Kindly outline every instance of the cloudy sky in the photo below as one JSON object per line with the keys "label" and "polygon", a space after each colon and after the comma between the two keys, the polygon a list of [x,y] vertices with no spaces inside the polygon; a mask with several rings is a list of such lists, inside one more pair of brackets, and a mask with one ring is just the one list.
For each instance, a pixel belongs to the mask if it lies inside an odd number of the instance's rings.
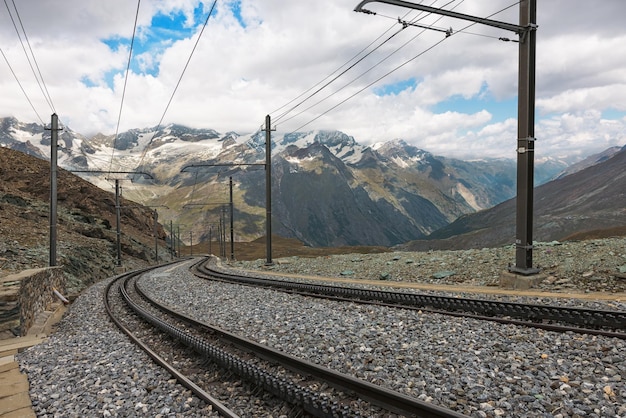
{"label": "cloudy sky", "polygon": [[[14,116],[23,122],[49,122],[53,108],[65,126],[86,135],[118,132],[176,122],[192,127],[249,133],[259,130],[269,113],[279,133],[319,129],[339,129],[365,145],[397,138],[436,154],[465,158],[489,156],[514,158],[516,142],[518,43],[499,41],[500,36],[517,39],[515,33],[380,3],[365,6],[377,15],[353,12],[358,0],[266,0],[218,1],[204,28],[212,3],[193,0],[144,0],[139,3],[128,0],[7,0],[0,8],[0,116]],[[622,0],[550,0],[538,2],[536,113],[536,157],[584,155],[626,142],[626,2]],[[519,5],[512,0],[424,0],[417,3],[518,24]],[[136,15],[137,23],[129,75],[125,77]],[[433,27],[435,31],[398,23],[398,19]],[[442,30],[451,28],[453,35],[447,38]]]}

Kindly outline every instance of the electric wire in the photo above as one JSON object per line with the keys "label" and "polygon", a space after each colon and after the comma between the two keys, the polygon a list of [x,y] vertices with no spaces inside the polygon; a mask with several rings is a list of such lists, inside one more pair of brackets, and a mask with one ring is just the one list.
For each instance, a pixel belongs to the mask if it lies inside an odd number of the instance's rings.
{"label": "electric wire", "polygon": [[32,109],[43,126],[45,123],[35,108],[33,104],[18,78],[11,65],[1,48],[0,47],[0,52],[5,60],[11,72],[19,86],[26,99],[30,105]]}
{"label": "electric wire", "polygon": [[[363,72],[338,89],[306,108],[286,119],[282,122],[286,122],[300,115],[325,101],[349,86],[356,81],[361,78],[374,69],[390,58],[395,54],[412,42],[429,29],[424,28],[415,35],[393,51]],[[413,23],[423,19],[425,16],[424,16],[418,20],[417,18],[410,22]],[[436,18],[435,23],[443,18],[443,16]],[[457,0],[452,0],[445,4],[448,5]],[[462,4],[464,0],[459,3],[453,9]],[[404,24],[403,29],[407,27]],[[309,124],[308,123],[302,126],[303,127]]]}
{"label": "electric wire", "polygon": [[[12,13],[8,4],[6,0],[4,1],[6,8],[23,50],[32,72],[39,87],[46,101],[53,113],[56,113],[49,94],[45,94],[47,93],[47,87],[44,92],[44,87],[42,86],[43,80],[43,76],[40,80],[35,71],[33,64],[24,44],[23,40]],[[30,48],[30,43],[29,43],[17,9],[13,1],[13,5],[15,9],[15,12],[19,20],[22,27],[22,30]],[[33,60],[36,62],[35,58],[33,53]],[[32,55],[32,49],[30,49],[31,53]],[[36,69],[39,69],[38,65]],[[41,72],[39,72],[39,73],[41,77]]]}
{"label": "electric wire", "polygon": [[[490,35],[474,32],[462,31],[464,32],[458,31],[464,34],[472,35],[482,37],[494,39],[501,39],[501,37]],[[385,14],[376,13],[376,16],[378,16],[396,21],[398,23],[405,23],[402,19],[400,18],[384,15]],[[442,32],[444,32],[448,29],[440,27],[437,27],[433,25],[430,25],[426,28],[436,30]],[[409,27],[416,21],[405,22]],[[454,9],[449,9],[452,10]]]}
{"label": "electric wire", "polygon": [[389,41],[403,30],[405,29],[404,26],[386,39],[378,46],[374,49],[369,52],[349,66],[330,80],[294,106],[280,115],[275,119],[275,122],[279,122],[281,118],[297,108],[305,102],[314,96],[339,78],[357,65],[377,50],[383,45]]}
{"label": "electric wire", "polygon": [[34,63],[44,88],[45,92],[45,96],[49,99],[49,103],[54,113],[57,113],[55,106],[44,79],[39,66],[25,29],[20,15],[14,0],[12,2],[14,8],[23,33],[30,52],[33,58]]}
{"label": "electric wire", "polygon": [[[314,118],[289,133],[290,134],[294,133],[305,127],[338,107],[386,77],[413,61],[422,56],[426,53],[458,33],[462,33],[474,25],[478,24],[478,22],[472,22],[460,30],[456,31],[449,36],[443,38],[418,54],[401,64],[395,67],[375,80],[365,86]],[[520,3],[517,2],[485,17],[487,19],[504,11]]]}
{"label": "electric wire", "polygon": [[174,89],[171,95],[163,113],[155,129],[154,134],[151,138],[148,143],[143,150],[137,167],[140,167],[143,163],[146,154],[158,131],[161,126],[167,112],[177,90],[180,84],[188,66],[199,42],[212,14],[216,4],[217,0],[214,1],[209,12],[202,28],[183,69]]}
{"label": "electric wire", "polygon": [[138,0],[134,23],[132,36],[129,51],[128,59],[124,81],[121,100],[115,134],[112,147],[111,160],[109,166],[109,174],[111,173],[112,169],[117,140],[122,113],[124,101],[130,68],[133,48],[135,37],[136,31],[141,0]]}
{"label": "electric wire", "polygon": [[[294,106],[274,119],[276,123],[279,121],[289,113],[297,108],[335,81],[344,74],[384,45],[404,29],[404,27],[390,36],[384,41],[362,57],[356,61],[345,70],[340,73],[314,92]],[[357,53],[351,58],[332,72],[327,76],[311,87],[284,105],[273,111],[270,114],[274,113],[292,103],[309,92],[339,71],[366,51],[379,40],[395,26],[395,23],[386,30],[369,44]],[[419,16],[425,13],[421,12],[420,11],[413,21],[421,20]],[[408,11],[402,18],[406,18],[412,11]],[[434,0],[432,4],[433,4],[438,0]],[[452,0],[452,2],[457,0]]]}
{"label": "electric wire", "polygon": [[[395,24],[390,27],[351,58],[332,72],[327,76],[305,91],[284,105],[269,113],[272,114],[292,103],[309,92],[346,66],[366,51],[394,27]],[[277,122],[288,113],[294,110],[323,89],[336,80],[357,64],[377,50],[390,40],[402,30],[400,30],[393,34],[371,51],[348,67],[348,68],[339,74],[330,81],[300,102],[274,119]],[[405,16],[409,14],[409,11]]]}
{"label": "electric wire", "polygon": [[[425,30],[422,31],[384,58],[385,59],[380,60],[368,70],[362,73],[350,82],[334,92],[328,95],[314,104],[284,120],[283,123],[296,117],[316,106],[331,97],[381,64],[401,49],[421,35]],[[431,13],[419,12],[417,16],[410,21],[410,23],[415,23],[420,21],[431,15]],[[396,35],[408,26],[404,25],[401,29],[395,33],[380,45],[367,54],[368,55],[380,48],[385,43],[390,40]],[[347,72],[347,70],[340,74],[323,87],[327,87],[332,81],[334,81]],[[362,61],[364,57],[363,57],[348,69],[348,70],[354,67],[358,63]],[[395,24],[376,39],[376,40],[380,39],[383,35],[389,31]],[[451,0],[443,6],[444,7],[456,1],[458,0]],[[277,122],[287,114],[285,112],[277,121]],[[402,19],[409,15],[410,11],[404,15]],[[323,89],[318,89],[315,94],[319,93]],[[311,94],[307,99],[307,100],[313,97]],[[431,5],[438,1],[434,0]],[[304,101],[298,104],[299,107]],[[289,110],[294,110],[297,106]],[[372,43],[365,48],[366,50]],[[465,0],[461,0],[460,4]],[[362,52],[361,50],[357,56]],[[441,19],[441,16],[437,21]]]}

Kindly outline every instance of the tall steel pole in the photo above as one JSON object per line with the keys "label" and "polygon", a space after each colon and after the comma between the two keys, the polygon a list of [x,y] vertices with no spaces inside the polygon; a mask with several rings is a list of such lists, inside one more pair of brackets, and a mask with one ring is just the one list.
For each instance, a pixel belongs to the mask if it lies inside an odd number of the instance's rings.
{"label": "tall steel pole", "polygon": [[209,245],[208,250],[209,248],[209,254],[212,254],[212,225],[209,225]]}
{"label": "tall steel pole", "polygon": [[402,0],[362,0],[354,10],[363,13],[376,14],[363,8],[367,3],[378,2],[400,6],[460,19],[466,20],[515,32],[520,36],[519,45],[518,106],[517,171],[517,178],[516,257],[516,266],[508,266],[511,272],[529,275],[538,273],[539,269],[532,267],[533,233],[534,144],[535,105],[536,39],[536,0],[520,0],[520,10],[519,25],[467,15],[451,11],[413,3]]}
{"label": "tall steel pole", "polygon": [[51,152],[50,161],[51,165],[50,176],[50,191],[49,236],[49,266],[57,266],[57,217],[57,175],[58,169],[57,165],[58,133],[58,117],[55,112],[51,117]]}
{"label": "tall steel pole", "polygon": [[[519,73],[518,96],[518,128],[517,151],[517,197],[516,242],[516,263],[514,267],[509,267],[512,272],[528,275],[538,273],[539,269],[532,267],[533,233],[534,177],[534,146],[535,104],[536,30],[530,29],[521,36],[519,44]],[[536,27],[536,0],[522,0],[520,4],[520,26],[532,28]]]}
{"label": "tall steel pole", "polygon": [[233,260],[235,259],[234,250],[234,217],[233,194],[233,183],[232,176],[230,176],[229,179],[230,201],[230,246],[231,252],[230,259]]}
{"label": "tall steel pole", "polygon": [[273,264],[272,257],[272,241],[271,236],[272,232],[271,217],[271,163],[271,120],[270,115],[267,115],[265,121],[266,145],[266,160],[265,164],[266,172],[266,265],[270,265]]}
{"label": "tall steel pole", "polygon": [[157,233],[158,217],[158,213],[156,207],[154,210],[154,227],[155,247],[155,264],[158,264],[158,240]]}
{"label": "tall steel pole", "polygon": [[115,179],[115,186],[116,196],[115,200],[116,210],[116,236],[117,262],[117,266],[121,266],[121,232],[120,209],[120,194],[119,179]]}
{"label": "tall steel pole", "polygon": [[174,244],[175,246],[174,241],[173,237],[174,237],[173,225],[173,221],[171,219],[170,222],[170,254],[171,258],[170,258],[173,262],[174,258],[175,249]]}
{"label": "tall steel pole", "polygon": [[223,204],[220,208],[220,212],[221,238],[221,245],[220,256],[224,258],[226,258],[226,221],[225,216],[226,210]]}

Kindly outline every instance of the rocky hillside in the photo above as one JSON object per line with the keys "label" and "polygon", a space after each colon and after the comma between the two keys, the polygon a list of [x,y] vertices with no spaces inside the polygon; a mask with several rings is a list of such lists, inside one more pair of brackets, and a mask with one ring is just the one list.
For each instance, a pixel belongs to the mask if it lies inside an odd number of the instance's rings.
{"label": "rocky hillside", "polygon": [[[360,144],[350,136],[338,131],[312,131],[272,135],[272,197],[273,231],[286,237],[296,238],[311,246],[374,245],[388,246],[423,237],[462,216],[495,205],[514,196],[515,170],[514,160],[461,161],[433,155],[397,139],[369,147]],[[223,204],[229,201],[229,177],[233,177],[235,240],[250,241],[265,234],[265,177],[262,167],[250,165],[265,162],[265,135],[262,131],[242,136],[233,132],[219,133],[210,129],[193,129],[175,124],[156,128],[134,129],[121,133],[116,137],[103,135],[87,138],[66,128],[61,135],[59,164],[69,169],[139,170],[150,174],[154,180],[139,180],[125,184],[125,196],[148,205],[168,206],[159,211],[159,218],[167,228],[171,222],[179,225],[185,242],[205,240],[216,231]],[[5,118],[0,127],[0,143],[13,148],[19,147],[38,155],[46,155],[50,147],[49,131],[40,126],[22,123],[12,118]],[[537,181],[545,181],[565,168],[564,161],[542,161],[537,164]],[[110,187],[110,182],[91,174],[84,177],[104,188]]]}
{"label": "rocky hillside", "polygon": [[[57,264],[63,266],[68,279],[68,287],[71,292],[78,292],[85,286],[99,279],[112,276],[116,273],[116,231],[115,196],[60,168],[57,176],[58,190]],[[49,162],[0,146],[0,250],[0,275],[30,268],[45,267],[49,262],[49,189],[50,167]],[[121,198],[121,228],[122,268],[127,269],[139,267],[154,261],[155,256],[154,223],[153,211],[134,202]],[[160,226],[158,232],[161,260],[167,257],[164,245],[165,232]]]}
{"label": "rocky hillside", "polygon": [[[597,238],[626,235],[626,146],[601,162],[536,188],[534,196],[534,239],[538,241],[548,241],[587,237]],[[477,248],[498,246],[514,243],[515,237],[516,200],[512,199],[490,209],[464,216],[447,226],[431,234],[427,240],[414,241],[400,247],[409,250]]]}

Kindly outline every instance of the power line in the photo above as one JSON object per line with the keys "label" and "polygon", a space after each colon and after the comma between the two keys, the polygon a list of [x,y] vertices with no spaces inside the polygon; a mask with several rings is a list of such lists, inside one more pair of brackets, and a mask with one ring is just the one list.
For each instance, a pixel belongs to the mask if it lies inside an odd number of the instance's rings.
{"label": "power line", "polygon": [[148,143],[144,148],[142,152],[140,160],[138,166],[141,166],[149,147],[151,144],[163,121],[171,103],[184,75],[198,44],[207,25],[210,17],[215,7],[217,0],[214,1],[205,21],[203,26],[194,45],[187,61],[183,69],[175,87],[173,91],[162,115],[160,120],[155,129],[155,134],[151,138]]}
{"label": "power line", "polygon": [[[299,127],[291,132],[289,133],[294,133],[318,119],[346,102],[378,82],[411,62],[415,60],[442,43],[453,35],[464,32],[469,28],[477,24],[477,21],[469,24],[460,30],[452,33],[450,35],[443,38],[418,54],[401,64],[397,66],[380,77],[365,86],[319,115]],[[513,7],[519,4],[519,2],[517,2],[489,15],[485,19],[489,18]],[[354,79],[342,87],[342,89],[356,80]],[[423,29],[420,33],[422,33],[427,29]],[[366,71],[369,72],[373,67]],[[402,47],[403,47],[407,44],[405,43]],[[330,94],[327,98],[331,96]]]}
{"label": "power line", "polygon": [[[348,71],[353,68],[374,52],[379,49],[404,29],[404,27],[390,36],[384,41],[362,57],[356,61],[345,70],[343,71],[306,98],[274,119],[275,123],[279,121],[290,112],[294,110],[328,86]],[[366,51],[387,33],[395,26],[395,24],[391,26],[364,48],[347,61],[332,72],[327,76],[311,87],[284,105],[269,113],[271,114],[287,106],[295,101],[309,92],[346,66]],[[410,9],[402,18],[406,18],[412,11]],[[423,12],[419,12],[414,21],[418,19]],[[434,0],[433,5],[434,3],[438,0]]]}
{"label": "power line", "polygon": [[27,51],[12,13],[6,0],[4,0],[5,5],[21,45],[34,76],[45,99],[53,113],[56,113],[52,100],[46,86],[42,75],[31,47],[17,8],[13,0],[13,6],[23,32],[31,54],[40,77],[38,77],[30,57]]}
{"label": "power line", "polygon": [[[316,106],[331,97],[351,84],[385,61],[401,49],[421,35],[425,31],[421,31],[408,41],[364,72],[348,83],[339,89],[305,109],[282,121],[284,122],[288,121],[298,116]],[[404,24],[402,28],[384,41],[365,56],[359,60],[328,83],[311,95],[297,105],[291,108],[290,111],[295,110],[295,108],[299,106],[336,80],[342,75],[372,53],[377,50],[383,45],[408,26],[407,24]],[[394,24],[369,45],[361,51],[354,57],[350,59],[347,63],[340,67],[341,68],[354,59],[395,26]],[[411,25],[426,18],[430,13],[419,12],[417,16],[410,21]],[[398,18],[398,21],[402,22],[402,19],[406,18],[412,11],[408,11],[402,18]],[[289,112],[285,112],[279,116],[276,122],[285,116]],[[451,0],[443,6],[446,6],[457,1],[458,0]],[[434,0],[431,5],[438,1]],[[460,4],[465,0],[461,0]],[[441,19],[440,17],[437,21]]]}
{"label": "power line", "polygon": [[128,78],[130,67],[135,36],[136,32],[138,16],[141,0],[138,0],[137,8],[134,23],[133,32],[130,45],[128,59],[123,88],[120,106],[114,139],[113,144],[110,164],[109,167],[109,171],[112,171],[113,160],[115,152],[115,148],[120,125],[122,112]]}
{"label": "power line", "polygon": [[372,50],[356,61],[347,68],[338,74],[311,94],[294,106],[280,115],[274,120],[276,124],[281,118],[285,116],[290,112],[294,110],[308,100],[335,81],[377,50],[383,45],[389,41],[403,30],[406,28],[404,27],[394,33],[374,49]]}
{"label": "power line", "polygon": [[20,88],[26,99],[30,105],[34,112],[36,114],[42,125],[46,125],[45,124],[43,120],[37,111],[34,106],[23,87],[14,71],[2,49],[0,47],[0,52],[5,60],[9,68]]}
{"label": "power line", "polygon": [[[309,110],[330,98],[344,89],[380,65],[395,54],[426,32],[427,28],[423,28],[421,31],[393,51],[363,72],[341,87],[300,112],[283,121],[285,122],[294,118]],[[418,19],[419,16],[410,22],[413,23],[421,20],[427,16]],[[323,115],[320,116],[310,121],[301,127],[306,126]],[[447,5],[457,0],[452,0],[445,5]],[[439,21],[443,17],[439,17],[435,22]],[[408,26],[403,25],[403,29]],[[456,7],[464,1],[460,2]],[[374,82],[380,81],[378,79]],[[327,110],[324,114],[329,112]],[[367,89],[371,84],[366,87]],[[331,110],[335,108],[334,106]]]}
{"label": "power line", "polygon": [[[274,118],[275,123],[278,121],[290,112],[294,110],[323,89],[336,80],[368,56],[370,55],[381,47],[398,33],[402,30],[400,30],[393,34],[371,51],[351,65],[345,70],[331,80],[306,98],[285,112]],[[396,25],[393,25],[380,35],[368,45],[343,64],[317,83],[284,105],[269,113],[274,113],[292,103],[309,92],[346,66],[369,48],[376,42],[392,29]]]}
{"label": "power line", "polygon": [[[445,41],[447,37],[440,40],[426,49],[421,52],[417,55],[400,65],[396,67],[382,76],[373,81],[338,103],[314,118],[299,127],[290,133],[296,132],[306,126],[338,107],[362,92],[394,72],[416,59],[440,44]],[[349,83],[342,88],[342,89],[356,80],[356,78]]]}

